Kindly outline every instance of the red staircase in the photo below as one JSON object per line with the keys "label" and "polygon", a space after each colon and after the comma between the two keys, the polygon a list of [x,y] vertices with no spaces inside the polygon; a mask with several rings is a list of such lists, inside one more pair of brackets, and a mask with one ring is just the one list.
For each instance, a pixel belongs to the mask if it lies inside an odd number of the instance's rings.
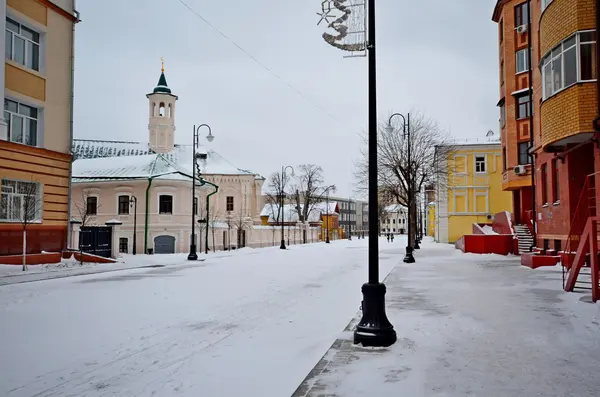
{"label": "red staircase", "polygon": [[587,176],[579,198],[575,212],[573,216],[568,237],[564,250],[561,255],[563,279],[563,287],[565,291],[572,292],[576,289],[583,290],[591,290],[593,303],[600,299],[600,293],[598,253],[598,232],[599,218],[597,214],[596,187],[595,179],[598,173],[594,173]]}

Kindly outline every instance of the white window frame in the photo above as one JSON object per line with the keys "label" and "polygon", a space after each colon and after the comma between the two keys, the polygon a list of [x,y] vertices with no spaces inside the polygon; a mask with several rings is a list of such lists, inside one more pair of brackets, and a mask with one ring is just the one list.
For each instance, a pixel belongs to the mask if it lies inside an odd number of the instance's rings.
{"label": "white window frame", "polygon": [[[128,254],[130,250],[130,240],[128,236],[120,236],[118,240],[118,248],[119,254]],[[127,252],[122,252],[121,249],[121,239],[126,239],[127,243]]]}
{"label": "white window frame", "polygon": [[[454,163],[454,176],[463,176],[468,175],[468,156],[465,154],[456,154],[458,155],[454,155],[453,159]],[[465,171],[463,172],[457,172],[456,163],[457,165],[457,158],[464,158]]]}
{"label": "white window frame", "polygon": [[[131,215],[132,210],[131,207],[131,193],[123,192],[118,192],[116,195],[116,212],[118,216],[126,216]],[[128,209],[128,213],[124,214],[119,213],[120,209],[119,196],[127,196],[129,204]]]}
{"label": "white window frame", "polygon": [[[469,212],[469,200],[468,190],[466,189],[461,189],[459,190],[453,190],[453,213],[458,214],[465,214]],[[456,205],[456,198],[464,195],[465,199],[465,211],[457,212]]]}
{"label": "white window frame", "polygon": [[[474,212],[477,213],[485,213],[485,214],[489,213],[489,192],[488,190],[484,191],[480,191],[474,190]],[[485,204],[485,208],[482,212],[477,206],[477,197],[479,197],[480,196],[484,196],[486,205]]]}
{"label": "white window frame", "polygon": [[[529,58],[529,50],[530,49],[526,48],[516,52],[515,55],[516,74],[519,74],[527,72],[530,70],[531,64]],[[525,69],[520,70],[519,54],[524,54],[524,59],[525,65],[523,66]]]}
{"label": "white window frame", "polygon": [[[85,210],[85,214],[87,217],[91,217],[98,216],[99,214],[100,202],[99,198],[99,194],[88,194],[86,195],[85,196],[85,200],[84,204]],[[87,198],[93,198],[91,197],[96,198],[96,213],[94,214],[88,214],[87,211]]]}
{"label": "white window frame", "polygon": [[[175,201],[174,194],[170,192],[160,192],[159,194],[158,192],[157,209],[157,213],[160,215],[167,215],[165,216],[173,215],[175,212]],[[160,197],[162,196],[170,196],[171,198],[172,204],[171,213],[161,213],[160,210]]]}
{"label": "white window frame", "polygon": [[[0,178],[0,197],[7,195],[9,197],[14,196],[21,197],[21,207],[23,204],[23,199],[24,195],[13,191],[11,192],[5,191],[4,181],[9,181],[19,183],[32,183],[36,184],[37,188],[36,196],[36,205],[39,205],[36,209],[35,219],[28,220],[28,223],[42,223],[43,213],[43,184],[39,182],[36,182],[24,180],[7,178]],[[19,217],[15,218],[12,217],[0,218],[0,222],[11,223],[21,223],[23,220],[21,216],[23,209],[22,207],[19,213]],[[7,212],[8,215],[8,209]]]}
{"label": "white window frame", "polygon": [[[549,51],[546,54],[541,60],[540,66],[542,77],[542,95],[543,101],[578,83],[585,82],[594,82],[598,79],[582,80],[581,75],[581,45],[595,45],[598,39],[598,34],[595,29],[588,30],[590,29],[576,32],[562,40],[559,44]],[[565,66],[564,53],[574,47],[575,47],[577,65],[576,70],[577,75],[575,82],[565,86]],[[561,87],[554,87],[555,83],[553,61],[560,59],[561,71]],[[591,32],[596,32],[596,41],[589,41],[581,42],[581,33],[588,33]],[[546,86],[546,68],[549,66],[551,82],[551,92],[549,93]],[[575,44],[567,48],[564,48],[564,43],[575,36]],[[560,47],[560,51],[556,56],[552,57],[552,51],[558,48],[556,47]]]}
{"label": "white window frame", "polygon": [[[41,121],[42,109],[34,105],[10,98],[9,96],[4,99],[3,110],[3,115],[8,125],[8,141],[34,147],[40,147],[41,135]],[[31,145],[24,140],[26,130],[25,126],[29,120],[34,120],[36,123],[35,138],[35,145]],[[22,124],[23,128],[21,141],[12,140],[12,129],[14,124],[13,120],[18,117],[23,120]],[[38,117],[33,117],[20,113],[21,106],[35,109]],[[8,109],[8,102],[16,103],[17,107],[16,112]]]}
{"label": "white window frame", "polygon": [[[24,23],[18,18],[16,18],[12,15],[7,15],[5,22],[5,41],[6,39],[6,34],[9,33],[11,37],[11,52],[9,57],[7,53],[8,48],[5,48],[5,58],[22,66],[27,69],[40,73],[42,69],[43,65],[42,59],[43,55],[43,37],[44,33],[26,23]],[[14,55],[15,43],[15,36],[25,41],[25,47],[24,62],[22,63],[16,60]],[[30,67],[28,64],[28,46],[37,46],[38,62],[37,68]],[[23,28],[24,28],[38,35],[38,41],[36,42],[22,35]],[[18,32],[8,29],[8,20],[18,25]]]}
{"label": "white window frame", "polygon": [[[474,170],[475,174],[486,174],[488,173],[488,169],[487,164],[488,163],[486,154],[475,154],[474,157]],[[478,160],[477,159],[479,158],[483,158],[483,171],[477,171]],[[481,162],[478,163],[481,164]]]}

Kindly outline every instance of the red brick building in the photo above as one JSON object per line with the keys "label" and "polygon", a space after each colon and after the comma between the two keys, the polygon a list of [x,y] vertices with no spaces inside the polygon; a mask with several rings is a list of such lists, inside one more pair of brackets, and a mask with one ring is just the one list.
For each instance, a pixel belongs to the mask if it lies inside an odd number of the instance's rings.
{"label": "red brick building", "polygon": [[[585,221],[578,218],[578,204],[583,190],[589,191],[588,175],[600,172],[600,158],[598,134],[594,128],[594,120],[598,115],[597,51],[596,0],[498,0],[492,18],[499,26],[500,98],[501,125],[504,162],[503,189],[512,191],[515,211],[513,215],[515,223],[526,225],[535,236],[537,247],[560,251],[565,247],[572,223]],[[533,190],[529,151],[534,154],[534,188]],[[533,229],[531,219],[535,218],[538,229]],[[534,101],[529,104],[530,92]]]}

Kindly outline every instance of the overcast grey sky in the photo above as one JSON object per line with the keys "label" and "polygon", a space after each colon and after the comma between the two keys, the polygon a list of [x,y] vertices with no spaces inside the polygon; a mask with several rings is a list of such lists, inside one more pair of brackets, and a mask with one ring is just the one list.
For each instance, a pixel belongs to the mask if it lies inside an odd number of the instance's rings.
{"label": "overcast grey sky", "polygon": [[[344,53],[329,46],[321,37],[325,26],[316,26],[321,0],[282,1],[278,0],[182,0],[278,75],[281,80],[265,70],[176,0],[79,0],[77,5],[82,20],[76,31],[75,138],[147,141],[148,108],[146,96],[156,84],[160,74],[160,57],[164,57],[168,84],[178,97],[176,116],[176,143],[192,143],[192,124],[209,123],[215,136],[212,147],[240,168],[251,169],[266,176],[280,169],[282,164],[316,163],[323,166],[327,182],[338,185],[338,195],[351,195],[353,166],[362,144],[360,136],[367,126],[367,58],[342,59]],[[455,137],[482,137],[490,129],[498,131],[497,27],[491,20],[495,0],[377,0],[378,113],[381,119],[393,111],[405,112],[416,109],[435,119]],[[288,84],[299,90],[309,101],[290,88]]]}

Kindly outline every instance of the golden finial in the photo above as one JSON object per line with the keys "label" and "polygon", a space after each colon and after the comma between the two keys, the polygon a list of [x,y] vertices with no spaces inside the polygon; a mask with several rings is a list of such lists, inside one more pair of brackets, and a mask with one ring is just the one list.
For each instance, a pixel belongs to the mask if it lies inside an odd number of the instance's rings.
{"label": "golden finial", "polygon": [[161,59],[161,72],[165,73],[164,72],[164,61],[163,57],[159,58]]}

